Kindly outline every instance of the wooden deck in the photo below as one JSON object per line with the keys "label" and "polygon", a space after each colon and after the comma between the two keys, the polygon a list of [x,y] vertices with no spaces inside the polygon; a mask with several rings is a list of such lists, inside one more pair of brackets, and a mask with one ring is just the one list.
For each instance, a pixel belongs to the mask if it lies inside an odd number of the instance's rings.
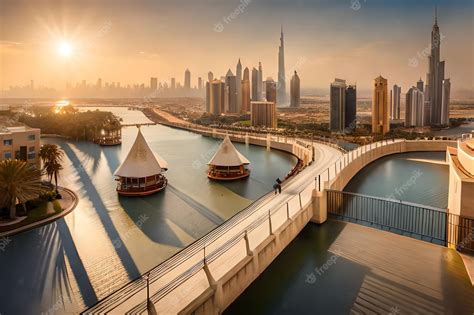
{"label": "wooden deck", "polygon": [[[300,234],[238,299],[225,311],[224,315],[241,314],[245,309],[247,314],[389,314],[474,314],[474,290],[460,256],[455,250],[404,236],[352,223],[330,220],[322,225],[309,224]],[[339,257],[325,271],[321,271],[323,266],[335,257]],[[313,282],[308,283],[307,278],[310,273],[317,275]]]}

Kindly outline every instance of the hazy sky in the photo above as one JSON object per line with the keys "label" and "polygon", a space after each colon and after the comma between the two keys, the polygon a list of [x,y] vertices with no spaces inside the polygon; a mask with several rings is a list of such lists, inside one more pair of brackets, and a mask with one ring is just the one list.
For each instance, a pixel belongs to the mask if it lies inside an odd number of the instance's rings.
{"label": "hazy sky", "polygon": [[[474,90],[474,0],[419,1],[331,0],[166,0],[83,0],[79,1],[63,0],[0,0],[0,87],[5,90],[10,85],[27,85],[32,78],[36,84],[63,88],[66,81],[74,83],[83,79],[94,83],[99,76],[105,81],[119,81],[123,84],[140,83],[149,84],[149,77],[156,76],[161,82],[175,76],[179,82],[184,82],[184,69],[189,68],[192,74],[192,85],[197,84],[198,75],[206,79],[209,69],[217,76],[224,75],[230,66],[235,73],[235,64],[240,56],[244,68],[251,68],[262,61],[264,77],[271,76],[276,79],[280,24],[284,25],[285,37],[286,69],[288,78],[296,68],[300,75],[302,87],[326,88],[335,77],[347,79],[349,83],[356,83],[360,89],[369,89],[373,78],[381,74],[389,80],[389,84],[401,83],[403,92],[421,77],[425,79],[427,64],[425,50],[429,45],[435,4],[438,4],[438,23],[444,38],[441,44],[441,55],[446,61],[446,76],[451,78],[453,90],[466,89]],[[72,48],[71,56],[65,57],[57,53],[61,42],[69,42]]]}

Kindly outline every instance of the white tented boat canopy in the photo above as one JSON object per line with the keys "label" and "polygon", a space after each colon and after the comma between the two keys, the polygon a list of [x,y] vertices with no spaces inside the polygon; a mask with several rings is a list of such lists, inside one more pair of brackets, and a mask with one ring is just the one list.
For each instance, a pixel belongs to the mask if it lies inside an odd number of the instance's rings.
{"label": "white tented boat canopy", "polygon": [[228,167],[244,165],[250,164],[249,160],[239,152],[232,143],[228,135],[227,134],[217,151],[211,159],[208,164],[214,166],[224,166]]}
{"label": "white tented boat canopy", "polygon": [[168,166],[167,162],[157,154],[152,151],[141,132],[140,127],[137,136],[127,156],[120,166],[117,169],[114,174],[116,176],[131,178],[143,178],[159,174],[167,170]]}

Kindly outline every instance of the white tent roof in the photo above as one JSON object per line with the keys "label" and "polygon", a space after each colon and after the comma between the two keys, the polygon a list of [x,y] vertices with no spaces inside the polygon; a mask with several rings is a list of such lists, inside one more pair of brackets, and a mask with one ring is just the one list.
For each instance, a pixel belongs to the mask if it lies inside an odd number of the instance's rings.
{"label": "white tent roof", "polygon": [[136,139],[123,163],[118,167],[114,174],[115,176],[134,178],[141,178],[160,174],[162,170],[166,170],[168,166],[166,161],[158,155],[153,152],[147,143],[139,128]]}
{"label": "white tent roof", "polygon": [[229,136],[227,134],[224,140],[217,151],[209,162],[208,165],[223,166],[239,166],[244,164],[248,164],[250,163],[248,159],[244,157],[241,153],[239,153],[230,140]]}

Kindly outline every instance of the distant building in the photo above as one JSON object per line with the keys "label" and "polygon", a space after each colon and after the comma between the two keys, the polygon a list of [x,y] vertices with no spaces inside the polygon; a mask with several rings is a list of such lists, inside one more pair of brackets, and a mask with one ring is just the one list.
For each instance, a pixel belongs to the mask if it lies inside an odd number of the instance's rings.
{"label": "distant building", "polygon": [[273,102],[255,102],[251,101],[251,125],[255,127],[277,128],[277,123],[276,104]]}
{"label": "distant building", "polygon": [[241,110],[242,102],[242,67],[241,62],[239,57],[238,63],[236,67],[236,101],[238,112],[242,111]]}
{"label": "distant building", "polygon": [[11,159],[17,159],[33,163],[38,167],[40,167],[40,162],[38,158],[38,154],[40,149],[40,129],[23,126],[17,127],[0,127],[0,160]]}
{"label": "distant building", "polygon": [[201,77],[198,77],[198,90],[201,91],[203,87],[203,83],[201,82],[203,82]]}
{"label": "distant building", "polygon": [[393,119],[400,119],[400,105],[401,91],[401,87],[395,84],[390,92],[390,118]]}
{"label": "distant building", "polygon": [[229,69],[226,75],[225,80],[225,84],[227,95],[227,102],[228,106],[227,111],[230,113],[239,113],[240,111],[240,107],[238,106],[237,99],[237,90],[236,75],[235,77],[230,69]]}
{"label": "distant building", "polygon": [[434,126],[445,125],[449,124],[449,108],[450,102],[449,98],[449,94],[442,95],[450,90],[450,85],[449,81],[446,83],[449,87],[445,89],[445,61],[440,61],[440,55],[441,37],[439,27],[437,23],[437,11],[435,11],[435,19],[431,34],[431,52],[428,58],[428,63],[429,69],[426,80],[427,86],[425,92],[428,109],[430,115],[429,124]]}
{"label": "distant building", "polygon": [[266,96],[266,101],[275,103],[275,106],[277,103],[277,97],[276,84],[274,80],[270,77],[266,80],[265,84]]}
{"label": "distant building", "polygon": [[346,81],[336,78],[334,82],[330,86],[330,111],[329,115],[330,121],[330,130],[342,132],[345,127],[345,103],[346,92],[345,94],[346,86]]}
{"label": "distant building", "polygon": [[211,106],[212,90],[211,91],[212,85],[212,81],[208,81],[207,83],[206,81],[206,111],[207,113],[211,113]]}
{"label": "distant building", "polygon": [[173,91],[174,90],[176,89],[176,82],[175,78],[171,78],[171,82],[170,87]]}
{"label": "distant building", "polygon": [[420,127],[425,125],[425,120],[424,113],[425,115],[424,106],[424,93],[416,87],[413,87],[408,90],[406,94],[405,111],[405,127]]}
{"label": "distant building", "polygon": [[290,96],[291,100],[290,103],[290,107],[299,107],[300,105],[300,79],[295,70],[294,74],[290,82]]}
{"label": "distant building", "polygon": [[330,85],[330,111],[329,116],[330,122],[329,126],[331,131],[344,132],[350,129],[355,129],[356,125],[356,110],[357,92],[355,84],[347,86],[345,80],[335,78],[337,79]]}
{"label": "distant building", "polygon": [[424,83],[422,79],[420,78],[417,82],[417,86],[416,84],[417,89],[423,92],[424,92]]}
{"label": "distant building", "polygon": [[188,92],[191,88],[191,74],[189,70],[190,69],[186,69],[185,74],[184,85],[184,87]]}
{"label": "distant building", "polygon": [[158,84],[158,79],[155,77],[151,77],[150,82],[150,89],[153,91],[157,90]]}
{"label": "distant building", "polygon": [[286,76],[285,72],[284,49],[284,43],[283,26],[281,29],[280,43],[278,55],[278,89],[277,94],[278,104],[283,105],[285,105],[287,100],[286,91]]}
{"label": "distant building", "polygon": [[241,86],[242,92],[242,100],[241,111],[242,113],[246,113],[250,111],[250,85],[249,70],[246,66],[243,73],[243,78]]}
{"label": "distant building", "polygon": [[263,90],[263,72],[261,62],[259,62],[258,72],[257,87],[257,96],[256,100],[260,101],[262,100]]}
{"label": "distant building", "polygon": [[357,123],[356,117],[357,109],[356,111],[357,103],[357,89],[355,85],[347,85],[345,93],[346,93],[345,102],[345,119],[344,126],[347,131],[351,131],[355,129],[356,129]]}
{"label": "distant building", "polygon": [[214,79],[212,82],[210,90],[209,108],[209,112],[212,114],[218,115],[225,112],[225,101],[226,97],[225,90],[225,83],[220,80]]}
{"label": "distant building", "polygon": [[390,126],[388,100],[387,79],[380,76],[374,79],[372,106],[372,133],[378,133],[385,134],[389,132]]}
{"label": "distant building", "polygon": [[258,101],[260,100],[258,94],[259,96],[259,82],[258,84],[259,77],[259,73],[257,69],[253,67],[252,72],[252,83],[251,87],[252,91],[252,95],[251,97],[252,101]]}
{"label": "distant building", "polygon": [[208,81],[211,82],[213,81],[214,77],[213,73],[211,71],[209,72],[208,73]]}

